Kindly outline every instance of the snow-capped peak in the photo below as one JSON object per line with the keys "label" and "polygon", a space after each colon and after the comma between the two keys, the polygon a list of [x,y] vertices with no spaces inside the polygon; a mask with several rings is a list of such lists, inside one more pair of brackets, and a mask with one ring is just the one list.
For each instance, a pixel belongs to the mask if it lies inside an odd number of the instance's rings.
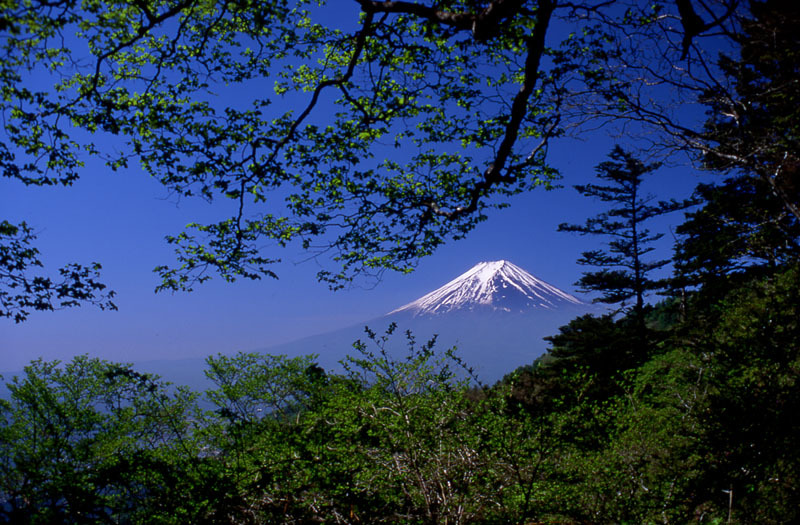
{"label": "snow-capped peak", "polygon": [[503,260],[479,263],[463,274],[436,290],[416,300],[389,313],[388,315],[406,312],[415,315],[433,315],[456,311],[483,310],[514,312],[520,312],[532,309],[555,309],[566,304],[583,305],[580,300],[537,278],[510,262]]}

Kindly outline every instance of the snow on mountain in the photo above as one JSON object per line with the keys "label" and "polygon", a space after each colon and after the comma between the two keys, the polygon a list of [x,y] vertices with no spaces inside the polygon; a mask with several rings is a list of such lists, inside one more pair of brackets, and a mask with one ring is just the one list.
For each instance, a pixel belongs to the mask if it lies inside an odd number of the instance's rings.
{"label": "snow on mountain", "polygon": [[537,278],[514,264],[504,260],[479,263],[466,272],[439,288],[410,303],[390,312],[386,315],[410,314],[414,317],[438,315],[452,312],[481,311],[522,312],[537,309],[552,310],[567,306],[582,306],[586,304],[573,296]]}

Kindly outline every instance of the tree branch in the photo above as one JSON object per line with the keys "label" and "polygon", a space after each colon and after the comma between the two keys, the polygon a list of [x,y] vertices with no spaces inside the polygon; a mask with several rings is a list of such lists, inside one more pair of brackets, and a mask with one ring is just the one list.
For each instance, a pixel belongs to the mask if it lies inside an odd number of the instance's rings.
{"label": "tree branch", "polygon": [[433,213],[453,220],[477,210],[479,201],[484,192],[497,184],[514,182],[517,178],[512,175],[503,175],[502,172],[516,142],[522,122],[527,113],[527,104],[536,84],[541,58],[545,49],[545,38],[550,20],[555,7],[555,2],[548,0],[540,0],[536,25],[531,36],[526,39],[527,55],[525,63],[525,73],[523,83],[513,100],[509,122],[506,126],[504,135],[493,162],[484,172],[483,180],[477,182],[470,192],[470,201],[468,205],[449,212],[442,211],[430,203],[429,207]]}

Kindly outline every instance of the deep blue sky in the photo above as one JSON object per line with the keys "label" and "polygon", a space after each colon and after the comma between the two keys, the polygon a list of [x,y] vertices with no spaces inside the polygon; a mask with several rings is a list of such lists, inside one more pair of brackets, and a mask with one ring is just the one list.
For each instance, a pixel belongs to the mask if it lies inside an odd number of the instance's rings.
{"label": "deep blue sky", "polygon": [[[214,353],[256,349],[373,319],[438,287],[483,260],[507,259],[567,292],[576,293],[573,284],[584,270],[574,262],[583,250],[597,246],[602,240],[555,232],[560,222],[581,222],[603,207],[579,195],[570,185],[591,181],[595,165],[604,160],[615,142],[601,130],[580,142],[566,139],[552,146],[550,162],[562,172],[564,188],[551,191],[539,189],[513,199],[511,208],[496,211],[466,239],[447,245],[420,263],[418,270],[410,275],[385,274],[379,283],[360,282],[358,287],[332,293],[314,278],[320,266],[304,253],[290,248],[269,253],[285,261],[276,267],[280,280],[244,281],[229,285],[216,278],[188,294],[153,293],[159,277],[151,271],[156,265],[172,263],[172,250],[162,238],[180,231],[186,223],[214,215],[214,205],[192,200],[175,201],[158,182],[134,168],[112,174],[101,162],[90,161],[80,180],[71,188],[33,188],[8,179],[0,179],[0,209],[10,222],[26,221],[36,230],[43,261],[51,273],[67,262],[102,262],[104,282],[117,292],[118,312],[104,312],[90,306],[55,312],[33,313],[22,325],[0,318],[0,370],[17,370],[33,358],[66,359],[81,353],[121,361],[199,357]],[[657,171],[646,184],[660,198],[688,196],[699,178],[684,159],[675,159],[679,165]],[[669,243],[664,242],[657,256],[669,257]],[[674,214],[667,222],[677,225],[682,214]],[[652,228],[668,233],[666,223]]]}
{"label": "deep blue sky", "polygon": [[[375,318],[430,291],[482,260],[507,259],[554,285],[575,294],[574,284],[584,269],[575,263],[581,252],[600,240],[555,231],[560,222],[580,222],[602,207],[580,195],[569,185],[592,179],[594,165],[603,160],[614,142],[601,135],[583,143],[563,142],[554,149],[553,162],[564,173],[564,188],[548,191],[539,189],[513,199],[511,208],[496,211],[466,239],[444,246],[409,275],[386,274],[379,283],[361,282],[361,286],[333,293],[314,279],[319,266],[304,253],[290,249],[276,252],[285,262],[276,267],[280,280],[242,281],[229,285],[216,278],[187,294],[153,293],[159,278],[151,271],[156,265],[171,261],[171,248],[162,240],[165,234],[177,232],[186,223],[209,211],[209,204],[186,200],[176,203],[156,181],[133,169],[123,173],[110,173],[101,167],[88,171],[73,188],[29,188],[3,180],[0,205],[10,221],[25,219],[37,230],[44,263],[52,270],[68,262],[102,262],[104,279],[117,293],[118,312],[103,312],[90,306],[56,312],[34,313],[22,324],[0,319],[0,370],[18,369],[34,357],[66,359],[81,352],[118,361],[199,357],[213,353],[255,349]],[[657,171],[647,183],[660,197],[689,195],[698,175],[686,166]],[[669,243],[663,243],[658,255],[669,256]],[[678,212],[668,221],[675,225],[682,217]]]}

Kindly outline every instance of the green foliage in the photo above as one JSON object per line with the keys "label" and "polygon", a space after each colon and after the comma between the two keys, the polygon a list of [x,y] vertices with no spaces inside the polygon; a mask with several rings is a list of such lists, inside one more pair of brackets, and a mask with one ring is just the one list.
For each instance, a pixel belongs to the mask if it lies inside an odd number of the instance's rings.
{"label": "green foliage", "polygon": [[[133,160],[177,195],[233,201],[234,214],[218,223],[189,225],[187,231],[167,237],[177,250],[178,264],[158,266],[162,289],[188,290],[215,271],[227,280],[271,276],[275,258],[263,254],[261,246],[295,244],[314,252],[332,250],[339,269],[318,274],[335,289],[359,274],[391,270],[406,271],[447,240],[468,234],[504,197],[552,182],[557,172],[544,161],[547,142],[562,133],[557,111],[563,79],[599,57],[560,55],[558,68],[547,67],[545,40],[555,5],[544,1],[538,8],[494,13],[484,20],[475,6],[452,2],[425,9],[368,2],[348,4],[355,27],[345,31],[330,24],[320,3],[304,0],[167,2],[152,0],[137,3],[67,0],[56,9],[39,0],[6,9],[0,69],[0,106],[7,138],[0,147],[2,173],[29,185],[72,184],[79,176],[85,155],[100,155],[112,170],[126,167]],[[95,150],[92,134],[119,136],[119,153]]]}
{"label": "green foliage", "polygon": [[[157,266],[161,290],[190,290],[216,273],[227,281],[272,277],[277,256],[263,247],[292,246],[334,259],[317,277],[336,290],[361,275],[375,275],[387,270],[406,272],[444,243],[468,235],[494,208],[507,206],[510,196],[539,187],[550,188],[559,173],[546,159],[550,142],[568,132],[580,132],[586,122],[630,115],[632,94],[649,91],[643,70],[660,80],[678,60],[696,60],[674,43],[674,17],[685,18],[680,5],[664,16],[671,4],[632,3],[626,10],[608,2],[505,1],[387,2],[352,0],[343,5],[309,0],[172,1],[64,0],[55,9],[50,2],[31,0],[18,5],[8,1],[1,18],[0,106],[5,134],[0,146],[0,171],[25,185],[71,185],[80,175],[87,155],[100,157],[113,171],[137,164],[177,196],[227,202],[230,215],[212,223],[196,223],[166,238],[176,251],[176,262]],[[732,23],[742,12],[723,0],[706,7],[720,25]],[[641,48],[654,42],[663,47],[655,60]],[[696,42],[708,26],[688,36]],[[647,103],[647,110],[659,112],[660,106]]]}
{"label": "green foliage", "polygon": [[[562,498],[557,508],[577,521],[625,523],[687,523],[692,519],[695,503],[691,497],[705,460],[701,429],[697,420],[703,409],[702,385],[695,386],[699,376],[696,358],[687,352],[676,351],[654,360],[630,376],[634,379],[627,394],[594,408],[599,424],[593,429],[600,434],[595,442],[578,442],[561,472],[566,482],[563,490],[569,497]],[[682,397],[693,392],[697,395],[685,401]],[[573,418],[578,414],[574,411],[566,417]]]}
{"label": "green foliage", "polygon": [[304,523],[322,521],[337,523],[586,523],[726,523],[729,511],[732,523],[781,523],[795,520],[800,459],[794,445],[799,428],[785,416],[800,409],[797,385],[800,362],[800,270],[789,264],[767,277],[754,277],[715,302],[702,303],[716,314],[674,317],[674,301],[657,305],[647,318],[658,322],[660,336],[648,354],[629,352],[633,318],[581,317],[554,335],[552,353],[489,388],[476,385],[453,350],[437,351],[433,340],[419,345],[410,333],[399,346],[393,325],[382,336],[369,331],[338,374],[318,368],[312,356],[293,358],[255,354],[209,357],[207,374],[216,386],[206,393],[203,410],[197,405],[198,395],[173,389],[128,367],[82,357],[65,365],[36,361],[8,385],[9,397],[0,404],[0,521],[12,523]]}
{"label": "green foliage", "polygon": [[94,262],[90,268],[72,263],[59,270],[61,281],[55,281],[49,277],[38,275],[31,275],[31,269],[43,266],[39,259],[39,252],[32,244],[36,237],[26,223],[15,225],[3,220],[0,224],[0,317],[13,318],[16,323],[24,321],[32,311],[47,311],[77,306],[84,302],[94,304],[103,309],[117,310],[112,300],[115,294],[113,291],[105,291],[106,286],[98,281],[100,265]]}
{"label": "green foliage", "polygon": [[3,401],[0,434],[0,492],[2,499],[0,518],[9,523],[93,523],[110,521],[112,514],[127,521],[174,524],[180,515],[182,493],[172,483],[180,477],[175,467],[189,465],[187,453],[192,456],[190,411],[195,397],[183,390],[169,396],[157,380],[135,372],[129,367],[81,357],[65,365],[36,361],[26,368],[25,376],[8,383],[9,399]]}
{"label": "green foliage", "polygon": [[[437,351],[434,340],[419,344],[409,332],[399,352],[394,327],[358,342],[340,374],[320,369],[311,357],[246,354],[208,358],[208,377],[215,385],[203,398],[122,365],[82,356],[66,364],[35,361],[7,385],[8,396],[0,401],[0,521],[7,523],[694,523],[791,523],[799,521],[800,461],[797,445],[800,398],[800,276],[795,199],[797,8],[792,2],[752,2],[752,18],[743,22],[740,60],[722,58],[722,69],[736,86],[737,101],[714,90],[705,94],[715,112],[706,129],[716,144],[705,160],[714,169],[740,168],[744,173],[696,191],[702,207],[687,215],[675,255],[677,296],[648,308],[642,295],[658,286],[647,274],[665,262],[643,260],[657,236],[642,228],[642,222],[680,206],[640,195],[641,176],[654,169],[617,147],[597,172],[609,185],[583,185],[578,191],[612,204],[605,214],[562,229],[613,237],[607,252],[586,252],[582,262],[602,268],[581,280],[611,303],[636,299],[636,307],[623,318],[581,316],[560,329],[548,354],[490,388],[476,384],[454,350]],[[543,47],[548,25],[559,7],[545,0],[530,9],[515,3],[438,2],[436,9],[419,4],[362,2],[361,23],[351,34],[314,23],[309,2],[79,2],[3,4],[0,84],[7,142],[0,144],[3,174],[31,185],[71,184],[82,166],[67,121],[85,131],[121,134],[132,149],[108,162],[119,169],[133,152],[149,172],[180,194],[234,199],[239,215],[174,237],[182,268],[161,268],[166,289],[188,289],[213,267],[226,279],[270,275],[269,260],[256,247],[266,237],[280,244],[326,242],[338,252],[343,271],[320,275],[336,287],[364,270],[404,269],[448,238],[465,235],[499,198],[548,181],[554,174],[543,159],[548,139],[561,133],[560,110],[568,79],[604,93],[610,105],[630,104],[623,80],[604,67],[621,53],[607,28],[647,30],[668,19],[661,4],[626,11],[619,28],[601,3],[581,11],[591,22],[553,51]],[[22,320],[31,312],[90,302],[113,308],[91,269],[69,265],[61,283],[28,274],[40,264],[29,226],[0,222],[0,315]],[[270,97],[226,109],[207,102],[215,88],[269,79],[279,98],[311,93],[311,102],[301,114],[269,109]],[[700,33],[725,24],[727,15],[708,23],[684,0],[675,3],[684,33],[679,49],[686,59]],[[338,92],[334,119],[325,125],[309,117],[326,92]],[[59,83],[37,92],[21,79],[48,71]],[[243,212],[277,196],[286,199],[281,213]],[[76,61],[71,39],[87,44],[91,61]],[[383,156],[382,144],[416,151],[408,157]]]}
{"label": "green foliage", "polygon": [[[253,423],[266,416],[286,418],[307,406],[311,395],[311,391],[315,386],[315,375],[314,355],[290,359],[283,356],[275,356],[250,353],[240,353],[233,357],[223,356],[211,357],[207,360],[208,368],[206,375],[218,388],[206,392],[206,398],[218,408],[220,415],[234,421]],[[323,374],[318,380],[324,379],[324,372],[319,368],[319,373]]]}
{"label": "green foliage", "polygon": [[739,519],[743,522],[776,523],[796,520],[800,458],[792,445],[800,429],[791,416],[800,406],[798,391],[800,364],[800,274],[795,263],[772,277],[757,279],[731,292],[720,304],[722,312],[709,341],[711,363],[719,395],[715,397],[707,426],[721,430],[714,435],[714,446],[721,453],[717,460],[717,482],[732,491]]}
{"label": "green foliage", "polygon": [[626,355],[632,331],[622,320],[587,317],[576,319],[552,337],[553,350],[533,366],[522,369],[502,381],[510,386],[509,401],[513,413],[527,413],[539,421],[545,420],[556,437],[551,457],[557,462],[543,485],[553,492],[549,504],[539,507],[544,522],[686,523],[693,522],[727,522],[730,513],[732,523],[784,523],[796,520],[796,482],[800,461],[791,443],[799,431],[788,416],[798,409],[798,307],[800,303],[797,263],[786,263],[764,276],[757,274],[727,283],[727,293],[720,299],[689,300],[691,315],[675,315],[676,300],[658,304],[647,320],[658,323],[658,339],[649,353]]}

